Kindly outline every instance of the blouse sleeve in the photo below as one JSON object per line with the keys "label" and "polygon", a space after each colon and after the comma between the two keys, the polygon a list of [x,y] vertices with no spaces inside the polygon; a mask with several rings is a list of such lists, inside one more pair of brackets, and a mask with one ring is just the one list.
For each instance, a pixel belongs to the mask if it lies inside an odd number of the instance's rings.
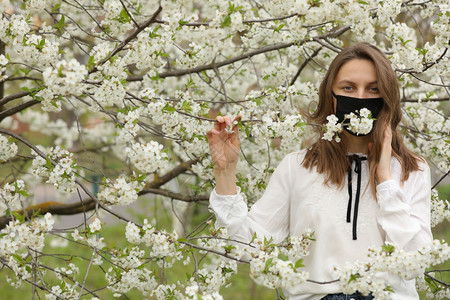
{"label": "blouse sleeve", "polygon": [[231,238],[245,242],[250,242],[255,232],[260,237],[273,238],[273,243],[278,243],[284,240],[289,231],[289,213],[290,185],[290,160],[288,154],[281,162],[275,170],[263,195],[251,208],[249,212],[240,192],[239,188],[237,195],[219,195],[213,190],[210,197],[210,205],[216,216],[216,227],[226,227]]}
{"label": "blouse sleeve", "polygon": [[386,233],[386,240],[392,243],[396,246],[407,251],[417,250],[424,246],[428,246],[432,240],[432,235],[430,225],[430,210],[431,192],[430,171],[429,166],[425,163],[419,163],[420,170],[411,173],[408,179],[402,186],[394,179],[383,182],[377,185],[377,198],[379,206],[379,211],[377,219],[379,224]]}

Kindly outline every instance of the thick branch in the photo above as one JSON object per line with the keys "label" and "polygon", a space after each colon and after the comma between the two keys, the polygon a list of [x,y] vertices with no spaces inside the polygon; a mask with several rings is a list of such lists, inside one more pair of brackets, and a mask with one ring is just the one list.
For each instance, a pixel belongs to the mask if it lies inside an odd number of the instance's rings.
{"label": "thick branch", "polygon": [[[25,211],[17,211],[21,214],[26,214],[30,219],[34,212],[39,212],[40,216],[50,212],[53,215],[72,215],[90,211],[95,209],[96,205],[95,200],[87,198],[79,202],[66,204],[64,203],[50,201],[41,203],[37,205],[31,206],[25,209]],[[173,199],[186,202],[192,202],[207,201],[210,197],[207,195],[190,196],[172,192],[167,190],[152,188],[141,190],[138,195],[153,194],[161,195]],[[4,228],[13,219],[10,217],[4,216],[0,218],[0,230]]]}
{"label": "thick branch", "polygon": [[169,198],[186,202],[193,202],[206,201],[210,198],[209,197],[208,195],[202,195],[194,196],[184,195],[161,189],[155,189],[150,188],[146,189],[143,189],[139,194],[139,195],[146,194],[155,194],[164,196]]}
{"label": "thick branch", "polygon": [[[219,68],[254,56],[260,54],[290,47],[296,43],[291,42],[290,43],[278,44],[267,46],[232,58],[221,62],[214,62],[201,66],[189,69],[179,70],[175,70],[162,73],[159,74],[159,78],[173,77],[191,74],[194,73],[199,73],[203,71]],[[131,77],[131,81],[142,80],[142,77],[133,80]],[[302,44],[306,41],[301,41],[300,44]]]}
{"label": "thick branch", "polygon": [[[242,22],[243,24],[262,23],[274,21],[284,20],[290,18],[297,16],[300,17],[305,16],[297,13],[294,13],[289,15],[280,17],[269,18],[265,19],[261,19],[243,20]],[[211,24],[208,22],[197,22],[193,23],[185,23],[179,25],[184,26],[194,27],[205,26],[207,27]],[[165,24],[169,22],[162,20],[158,19],[154,22],[161,24]]]}
{"label": "thick branch", "polygon": [[164,175],[162,176],[157,176],[153,182],[147,184],[144,189],[154,189],[158,188],[163,185],[187,170],[195,163],[199,161],[198,159],[194,159],[186,162],[184,162],[179,165]]}
{"label": "thick branch", "polygon": [[15,94],[12,94],[5,97],[0,100],[0,106],[2,106],[10,101],[26,96],[30,94],[31,93],[24,91],[22,91]]}
{"label": "thick branch", "polygon": [[[95,201],[90,199],[79,202],[67,204],[56,202],[46,202],[26,208],[25,211],[17,211],[21,214],[26,214],[30,219],[34,212],[39,212],[39,214],[43,215],[47,213],[51,213],[53,215],[73,215],[79,213],[86,212],[95,209]],[[3,229],[13,218],[4,216],[0,218],[0,229]]]}
{"label": "thick branch", "polygon": [[[264,47],[229,59],[224,61],[218,62],[214,62],[201,66],[193,68],[180,70],[176,70],[165,72],[158,74],[159,78],[174,77],[195,73],[199,73],[208,70],[216,69],[239,61],[245,59],[250,58],[256,55],[265,53],[290,47],[294,45],[301,45],[309,41],[309,39],[300,41],[281,44],[277,44]],[[346,26],[337,30],[314,38],[314,40],[318,40],[323,39],[330,37],[335,37],[341,35],[350,29],[350,26]],[[140,81],[144,78],[141,76],[136,76],[134,77],[130,77],[126,80],[131,81]]]}
{"label": "thick branch", "polygon": [[293,85],[303,70],[314,57],[318,55],[318,54],[322,49],[322,47],[321,47],[317,49],[313,52],[313,54],[308,57],[302,64],[299,68],[293,79],[291,81],[289,85]]}
{"label": "thick branch", "polygon": [[36,100],[32,100],[18,105],[6,110],[1,112],[0,115],[0,121],[1,121],[6,118],[6,117],[11,116],[21,111],[38,103],[40,103],[41,102]]}

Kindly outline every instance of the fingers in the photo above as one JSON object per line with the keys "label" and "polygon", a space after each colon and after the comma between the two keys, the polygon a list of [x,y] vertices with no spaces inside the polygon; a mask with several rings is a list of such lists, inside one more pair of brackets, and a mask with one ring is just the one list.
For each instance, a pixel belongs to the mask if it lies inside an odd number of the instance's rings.
{"label": "fingers", "polygon": [[391,149],[392,139],[392,131],[390,126],[388,124],[385,128],[384,132],[383,141],[383,147],[386,149],[384,150],[389,150]]}
{"label": "fingers", "polygon": [[239,131],[238,123],[242,117],[241,115],[238,115],[234,118],[233,123],[232,130],[235,135],[238,135],[238,129]]}
{"label": "fingers", "polygon": [[[217,116],[216,118],[216,122],[214,122],[214,129],[218,131],[221,131],[232,124],[231,117],[229,116]],[[234,118],[233,123],[234,124],[232,128],[233,131],[236,131],[237,126],[237,122],[235,125],[234,123],[240,120],[242,116],[240,115],[239,115]]]}
{"label": "fingers", "polygon": [[228,116],[218,116],[216,117],[216,121],[214,124],[214,129],[218,130],[216,131],[221,131],[225,129],[225,128],[231,124],[231,118]]}
{"label": "fingers", "polygon": [[377,169],[376,175],[378,183],[388,180],[392,178],[390,170],[390,164],[392,153],[392,131],[390,126],[386,124],[383,134],[383,138],[381,152],[380,160]]}

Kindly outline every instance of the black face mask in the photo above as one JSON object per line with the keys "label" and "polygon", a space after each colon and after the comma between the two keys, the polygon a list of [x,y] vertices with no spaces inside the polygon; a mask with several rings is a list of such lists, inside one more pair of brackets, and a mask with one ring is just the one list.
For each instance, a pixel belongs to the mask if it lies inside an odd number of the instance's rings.
{"label": "black face mask", "polygon": [[[336,112],[336,117],[338,118],[338,122],[343,122],[346,114],[354,113],[360,115],[355,112],[357,111],[359,112],[362,108],[366,108],[371,111],[372,117],[376,118],[381,111],[383,107],[384,100],[381,97],[377,98],[357,98],[339,95],[336,95],[333,91],[332,94],[337,99]],[[357,136],[361,136],[370,134],[370,132],[367,134],[357,134],[348,129],[348,127],[344,125],[350,121],[346,119],[343,125],[345,130],[353,135]]]}

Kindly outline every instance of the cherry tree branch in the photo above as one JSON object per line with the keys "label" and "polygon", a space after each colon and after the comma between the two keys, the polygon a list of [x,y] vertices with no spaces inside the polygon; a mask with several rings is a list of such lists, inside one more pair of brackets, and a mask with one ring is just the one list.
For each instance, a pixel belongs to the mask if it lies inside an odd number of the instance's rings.
{"label": "cherry tree branch", "polygon": [[26,91],[22,91],[20,92],[3,97],[5,98],[0,99],[0,106],[2,106],[13,100],[21,98],[30,94],[31,93]]}
{"label": "cherry tree branch", "polygon": [[3,111],[0,114],[0,122],[7,117],[11,116],[21,111],[38,103],[40,103],[40,101],[36,100],[32,100],[27,102],[26,102],[13,107]]}
{"label": "cherry tree branch", "polygon": [[[106,62],[112,57],[119,52],[132,40],[142,31],[153,23],[155,22],[157,16],[162,10],[162,6],[159,6],[150,19],[140,26],[123,41],[113,50],[111,52],[108,56],[99,62],[98,65],[99,66],[103,65]],[[95,72],[99,69],[95,66],[90,72],[91,73]]]}
{"label": "cherry tree branch", "polygon": [[[263,47],[220,62],[216,62],[214,61],[211,63],[189,69],[185,69],[169,71],[158,74],[158,78],[176,77],[190,74],[195,73],[199,73],[207,70],[211,70],[222,67],[227,65],[232,64],[241,60],[253,57],[253,56],[277,50],[288,48],[294,45],[303,45],[310,40],[301,40],[303,41],[285,43],[277,44],[272,45]],[[314,38],[314,40],[319,39],[317,40],[323,39],[329,37],[335,37],[341,35],[350,29],[350,26],[345,26],[336,30]],[[143,76],[136,76],[134,77],[130,77],[126,80],[131,81],[141,81],[143,78]]]}

